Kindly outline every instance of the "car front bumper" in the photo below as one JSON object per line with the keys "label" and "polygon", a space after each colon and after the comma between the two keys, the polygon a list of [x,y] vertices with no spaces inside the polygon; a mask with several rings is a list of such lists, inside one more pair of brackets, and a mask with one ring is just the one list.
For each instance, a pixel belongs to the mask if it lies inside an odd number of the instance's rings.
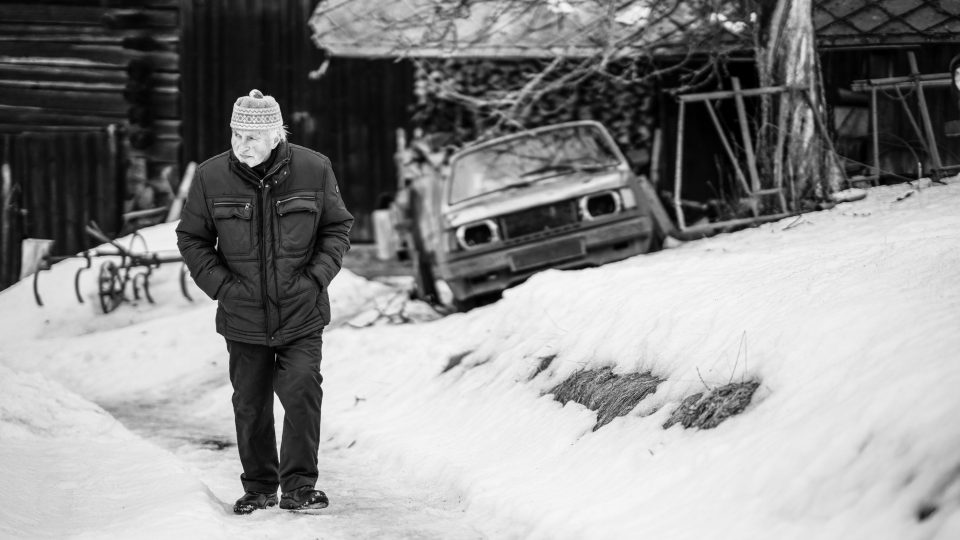
{"label": "car front bumper", "polygon": [[649,216],[636,215],[628,218],[600,223],[586,224],[572,231],[507,247],[493,248],[476,252],[468,252],[445,260],[438,258],[437,265],[438,274],[449,286],[455,298],[462,300],[477,296],[498,292],[524,281],[537,272],[546,269],[571,269],[598,266],[648,252],[650,248],[653,231],[652,221]]}

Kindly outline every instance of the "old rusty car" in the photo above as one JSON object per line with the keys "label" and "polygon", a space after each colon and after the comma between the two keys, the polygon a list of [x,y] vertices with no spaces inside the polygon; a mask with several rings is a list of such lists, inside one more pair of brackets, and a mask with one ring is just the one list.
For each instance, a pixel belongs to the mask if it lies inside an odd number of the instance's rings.
{"label": "old rusty car", "polygon": [[665,228],[658,224],[653,214],[666,215],[648,182],[632,172],[625,157],[603,125],[593,121],[577,121],[543,127],[505,136],[461,149],[435,169],[436,175],[425,174],[414,180],[396,197],[394,221],[413,259],[417,287],[424,298],[445,300],[462,310],[497,295],[545,268],[570,269],[597,266],[661,248]]}

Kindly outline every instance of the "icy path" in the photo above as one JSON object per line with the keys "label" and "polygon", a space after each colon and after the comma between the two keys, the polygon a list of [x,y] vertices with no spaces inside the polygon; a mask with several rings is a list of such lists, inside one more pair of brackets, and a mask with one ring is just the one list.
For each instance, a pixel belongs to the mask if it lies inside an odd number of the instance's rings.
{"label": "icy path", "polygon": [[[366,452],[347,441],[323,440],[320,449],[320,480],[317,485],[331,498],[331,506],[317,515],[292,513],[275,508],[256,512],[248,516],[232,516],[232,503],[242,493],[239,478],[241,470],[229,408],[229,387],[223,384],[227,373],[220,373],[222,365],[209,369],[207,380],[192,388],[171,389],[163,400],[128,401],[101,404],[129,429],[147,440],[173,453],[220,502],[224,512],[252,537],[295,539],[300,538],[345,538],[464,539],[517,536],[515,532],[491,525],[474,523],[461,503],[422,485],[413,485],[399,473],[365,457]],[[282,425],[282,409],[277,407],[277,426]]]}

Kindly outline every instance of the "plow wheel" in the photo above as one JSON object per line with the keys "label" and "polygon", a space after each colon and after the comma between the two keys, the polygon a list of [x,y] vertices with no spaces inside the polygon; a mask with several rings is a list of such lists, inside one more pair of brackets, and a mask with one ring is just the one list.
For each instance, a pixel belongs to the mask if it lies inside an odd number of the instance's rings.
{"label": "plow wheel", "polygon": [[107,261],[101,265],[98,284],[98,294],[103,312],[108,313],[115,309],[123,300],[124,282],[120,275],[120,271],[116,264],[111,261]]}

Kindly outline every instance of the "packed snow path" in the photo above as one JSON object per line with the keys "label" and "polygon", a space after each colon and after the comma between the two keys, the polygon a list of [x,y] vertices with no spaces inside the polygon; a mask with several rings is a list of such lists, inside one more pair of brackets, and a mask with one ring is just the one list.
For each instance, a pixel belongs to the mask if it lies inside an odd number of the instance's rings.
{"label": "packed snow path", "polygon": [[[324,435],[319,452],[320,476],[317,487],[329,494],[331,506],[315,513],[298,513],[272,508],[244,516],[233,515],[232,504],[242,493],[227,367],[227,353],[222,338],[213,332],[213,304],[206,300],[190,304],[176,294],[176,267],[162,268],[156,277],[157,306],[133,302],[108,315],[98,313],[94,297],[79,305],[69,295],[73,268],[57,268],[43,277],[45,308],[27,307],[37,317],[24,320],[7,292],[8,316],[19,325],[17,340],[0,347],[0,392],[6,399],[0,406],[0,460],[7,465],[2,471],[18,486],[18,495],[0,510],[0,538],[82,537],[195,538],[337,538],[464,539],[519,536],[510,526],[469,514],[468,504],[453,491],[411,478],[411,470],[385,461],[360,443]],[[345,272],[339,279],[344,288],[335,301],[338,315],[328,334],[349,319],[399,296],[396,288],[367,281]],[[275,413],[278,439],[284,412],[276,399]],[[42,371],[45,376],[8,370],[7,364],[27,372]],[[14,294],[30,294],[23,285]],[[330,362],[350,360],[330,355]],[[49,498],[51,488],[62,495]]]}
{"label": "packed snow path", "polygon": [[[295,513],[273,508],[234,518],[250,537],[287,538],[362,539],[366,538],[443,539],[464,539],[502,536],[503,531],[483,530],[472,524],[466,515],[462,501],[445,499],[444,493],[405,481],[402,474],[390,474],[381,467],[372,466],[370,458],[351,441],[340,441],[327,438],[321,444],[319,455],[320,479],[317,487],[324,490],[332,500],[329,508],[313,513]],[[191,388],[170,388],[166,398],[155,400],[137,400],[105,404],[106,410],[135,433],[169,451],[195,472],[196,477],[219,499],[224,513],[231,514],[233,501],[242,494],[239,478],[241,467],[237,454],[231,419],[221,415],[199,417],[196,412],[204,400],[190,397],[212,393],[229,398],[228,389],[218,388],[223,382],[224,374],[217,368],[206,382]],[[277,425],[282,425],[282,409],[278,409]]]}

